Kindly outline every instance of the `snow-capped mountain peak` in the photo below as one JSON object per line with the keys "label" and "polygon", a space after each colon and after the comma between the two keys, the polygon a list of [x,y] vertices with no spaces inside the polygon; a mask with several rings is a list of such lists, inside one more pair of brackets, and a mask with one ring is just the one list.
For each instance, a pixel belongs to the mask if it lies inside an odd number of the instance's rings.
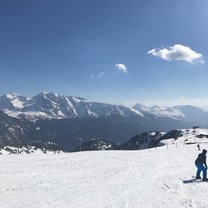
{"label": "snow-capped mountain peak", "polygon": [[137,104],[133,106],[133,108],[145,114],[149,114],[155,116],[164,117],[168,117],[176,119],[180,119],[185,117],[183,113],[180,110],[173,107],[157,106],[158,105],[150,106],[143,105],[139,103],[137,103]]}
{"label": "snow-capped mountain peak", "polygon": [[204,126],[208,121],[208,112],[203,111],[201,108],[195,106],[189,105],[181,105],[169,107],[157,106],[151,106],[153,107],[143,105],[139,103],[132,107],[145,115],[143,116],[149,115],[154,117],[171,118],[177,120],[192,122],[196,123],[197,124],[202,124],[203,122]]}
{"label": "snow-capped mountain peak", "polygon": [[5,110],[9,110],[16,111],[22,108],[23,108],[24,103],[29,99],[25,97],[17,94],[18,93],[9,93],[7,94],[6,94],[0,97],[0,110],[5,111]]}
{"label": "snow-capped mountain peak", "polygon": [[95,102],[91,102],[85,99],[85,98],[69,96],[65,96],[47,92],[42,92],[37,95],[29,99],[25,97],[17,95],[15,93],[0,97],[0,110],[1,110],[10,115],[16,117],[23,115],[30,119],[34,119],[42,117],[45,118],[53,118],[57,119],[64,118],[75,118],[96,117],[104,117],[112,115],[116,115],[129,117],[130,116],[143,116],[139,111],[134,109],[122,106],[115,105]]}
{"label": "snow-capped mountain peak", "polygon": [[84,118],[93,117],[100,118],[107,117],[112,115],[116,115],[126,117],[135,117],[156,118],[171,119],[183,121],[193,121],[198,124],[201,123],[206,124],[208,121],[208,113],[197,107],[193,106],[175,106],[171,107],[157,106],[148,106],[138,103],[131,108],[119,105],[115,105],[104,103],[95,102],[91,102],[83,98],[79,97],[58,95],[58,94],[47,92],[42,92],[37,95],[31,98],[24,97],[15,93],[11,93],[0,96],[0,111],[2,111],[13,117],[19,117],[24,116],[32,120],[42,118],[51,118],[55,119],[70,118]]}

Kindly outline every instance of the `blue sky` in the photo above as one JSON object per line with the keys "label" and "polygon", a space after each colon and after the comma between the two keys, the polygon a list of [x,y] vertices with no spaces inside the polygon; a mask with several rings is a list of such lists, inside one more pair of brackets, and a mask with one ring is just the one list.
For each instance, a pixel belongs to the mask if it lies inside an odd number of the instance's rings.
{"label": "blue sky", "polygon": [[0,0],[0,7],[0,94],[11,92],[16,92],[23,95],[32,96],[43,91],[53,92],[64,95],[82,96],[90,100],[131,105],[138,101],[149,105],[158,104],[166,105],[179,104],[192,104],[202,106],[208,106],[208,70],[207,66],[208,50],[208,26],[208,0],[177,0],[173,1],[163,0],[59,0]]}

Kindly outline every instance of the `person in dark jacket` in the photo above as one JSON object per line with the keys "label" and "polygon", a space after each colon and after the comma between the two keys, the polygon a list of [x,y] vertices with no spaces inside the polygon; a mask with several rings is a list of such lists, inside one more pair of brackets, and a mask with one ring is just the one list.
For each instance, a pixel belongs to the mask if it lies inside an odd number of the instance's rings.
{"label": "person in dark jacket", "polygon": [[206,156],[207,150],[204,149],[202,152],[203,153],[200,153],[195,161],[195,164],[197,168],[196,179],[200,179],[201,178],[200,176],[201,170],[203,173],[203,181],[207,181],[207,171]]}
{"label": "person in dark jacket", "polygon": [[197,148],[198,146],[198,150],[202,150],[200,148],[200,144],[198,142]]}

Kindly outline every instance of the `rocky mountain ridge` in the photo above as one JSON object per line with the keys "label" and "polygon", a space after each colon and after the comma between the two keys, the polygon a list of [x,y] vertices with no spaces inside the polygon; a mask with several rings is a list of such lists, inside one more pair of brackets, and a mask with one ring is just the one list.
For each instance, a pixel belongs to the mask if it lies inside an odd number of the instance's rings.
{"label": "rocky mountain ridge", "polygon": [[11,116],[16,117],[21,117],[23,116],[31,120],[43,118],[57,119],[70,118],[75,118],[102,117],[106,117],[110,115],[119,115],[129,117],[135,115],[140,117],[144,116],[140,112],[134,109],[122,106],[103,103],[93,102],[88,101],[85,99],[80,97],[66,96],[58,95],[54,93],[49,93],[43,92],[31,98],[29,98],[15,94],[15,93],[6,94],[0,97],[0,110],[6,113]]}

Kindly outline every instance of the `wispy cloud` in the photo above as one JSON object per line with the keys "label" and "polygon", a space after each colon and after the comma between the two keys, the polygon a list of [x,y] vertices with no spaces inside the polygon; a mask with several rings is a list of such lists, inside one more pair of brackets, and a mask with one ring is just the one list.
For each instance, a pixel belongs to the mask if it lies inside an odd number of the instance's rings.
{"label": "wispy cloud", "polygon": [[118,70],[124,73],[128,73],[128,69],[124,64],[120,63],[116,64],[113,66]]}
{"label": "wispy cloud", "polygon": [[104,72],[100,72],[98,76],[98,78],[101,78],[104,74]]}
{"label": "wispy cloud", "polygon": [[104,76],[105,73],[103,72],[98,73],[100,74],[94,75],[90,75],[90,78],[92,79],[96,78],[94,79],[98,78],[98,79]]}
{"label": "wispy cloud", "polygon": [[173,45],[175,46],[171,46],[168,48],[156,49],[156,48],[149,51],[148,50],[148,54],[150,54],[154,56],[159,57],[165,60],[170,61],[174,60],[179,61],[185,61],[189,63],[196,63],[194,62],[204,63],[204,60],[202,54],[196,52],[187,46],[185,46],[178,44]]}

